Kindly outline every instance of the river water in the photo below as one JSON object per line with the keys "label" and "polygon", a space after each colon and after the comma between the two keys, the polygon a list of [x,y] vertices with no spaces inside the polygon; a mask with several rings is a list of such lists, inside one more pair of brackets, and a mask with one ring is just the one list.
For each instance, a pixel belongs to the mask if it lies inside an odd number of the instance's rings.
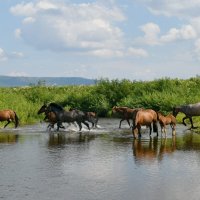
{"label": "river water", "polygon": [[156,138],[154,132],[150,138],[148,132],[143,129],[142,138],[134,141],[130,130],[125,122],[122,125],[122,129],[118,129],[119,119],[99,119],[99,128],[88,131],[85,127],[81,133],[77,131],[77,127],[71,126],[64,131],[57,132],[55,131],[47,132],[45,123],[32,126],[19,127],[18,129],[9,128],[0,130],[0,199],[13,200],[98,200],[129,200],[133,199],[142,200],[189,200],[199,200],[200,192],[200,135],[192,132],[182,125],[178,125],[176,137],[172,137],[170,128],[166,137],[160,135]]}

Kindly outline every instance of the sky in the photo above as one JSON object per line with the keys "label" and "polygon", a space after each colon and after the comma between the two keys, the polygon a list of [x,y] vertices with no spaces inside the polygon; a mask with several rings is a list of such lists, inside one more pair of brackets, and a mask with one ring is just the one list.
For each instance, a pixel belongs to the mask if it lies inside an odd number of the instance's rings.
{"label": "sky", "polygon": [[113,79],[148,80],[153,80],[163,78],[175,78],[186,79],[192,77],[200,76],[200,0],[91,0],[0,0],[0,75],[17,76],[52,77],[80,77],[96,79],[104,78]]}

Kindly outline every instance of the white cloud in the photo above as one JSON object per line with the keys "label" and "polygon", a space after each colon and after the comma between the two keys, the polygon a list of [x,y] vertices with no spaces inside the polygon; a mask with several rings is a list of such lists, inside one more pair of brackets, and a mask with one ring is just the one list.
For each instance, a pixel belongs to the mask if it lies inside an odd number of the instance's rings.
{"label": "white cloud", "polygon": [[31,17],[28,17],[24,19],[23,22],[25,24],[34,23],[35,22],[35,18]]}
{"label": "white cloud", "polygon": [[0,49],[0,61],[6,61],[8,59],[6,54],[4,50],[1,48]]}
{"label": "white cloud", "polygon": [[34,13],[35,15],[37,11],[36,8],[32,2],[28,3],[22,2],[24,3],[22,3],[10,8],[11,13],[15,15],[30,16],[34,15]]}
{"label": "white cloud", "polygon": [[140,48],[136,48],[130,47],[128,50],[128,55],[132,56],[141,57],[147,57],[148,55],[147,51],[145,51],[145,50]]}
{"label": "white cloud", "polygon": [[180,29],[176,28],[172,28],[165,34],[161,35],[160,33],[161,33],[160,29],[158,25],[153,23],[148,23],[144,25],[139,28],[144,32],[144,36],[142,37],[136,38],[135,41],[137,43],[151,45],[159,45],[167,43],[172,42],[179,40],[185,40],[194,39],[197,37],[197,33],[194,28],[190,25],[183,25]]}
{"label": "white cloud", "polygon": [[169,17],[174,16],[181,18],[188,18],[196,16],[199,16],[200,2],[200,0],[189,0],[191,1],[185,0],[161,0],[157,1],[147,0],[137,0],[144,3],[147,5],[149,9],[153,14],[160,15],[164,15]]}
{"label": "white cloud", "polygon": [[115,57],[120,57],[124,56],[123,52],[119,50],[102,49],[98,49],[100,50],[96,50],[89,52],[89,53],[95,56],[102,57],[108,57],[106,58]]}
{"label": "white cloud", "polygon": [[138,42],[150,45],[155,45],[159,44],[158,36],[160,32],[160,29],[158,25],[154,23],[148,23],[144,25],[139,28],[144,32],[144,37],[138,38]]}
{"label": "white cloud", "polygon": [[173,41],[182,39],[184,40],[193,39],[197,37],[197,34],[193,27],[190,25],[186,25],[182,26],[180,29],[174,28],[170,29],[168,33],[165,35],[161,36],[160,40],[162,41],[160,42],[173,42]]}
{"label": "white cloud", "polygon": [[11,13],[15,15],[24,16],[23,22],[21,27],[15,31],[16,37],[21,38],[26,42],[39,49],[47,49],[55,51],[65,51],[67,50],[93,52],[95,54],[107,55],[108,54],[116,54],[116,52],[124,46],[123,41],[123,31],[116,24],[125,20],[125,17],[119,8],[115,6],[111,7],[112,8],[105,7],[97,3],[74,4],[68,3],[63,3],[47,0],[41,0],[34,3],[22,3],[14,6],[10,9]]}

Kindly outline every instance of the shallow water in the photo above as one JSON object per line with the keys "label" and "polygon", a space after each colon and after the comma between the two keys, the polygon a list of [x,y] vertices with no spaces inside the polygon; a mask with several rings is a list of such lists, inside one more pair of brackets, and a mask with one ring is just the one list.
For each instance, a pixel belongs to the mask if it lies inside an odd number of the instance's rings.
{"label": "shallow water", "polygon": [[177,126],[177,136],[171,137],[171,130],[168,130],[168,137],[156,137],[153,133],[151,139],[144,128],[141,140],[133,140],[131,132],[125,122],[122,125],[122,130],[118,129],[119,119],[99,119],[99,128],[88,131],[85,127],[81,133],[77,132],[77,127],[71,126],[66,130],[58,132],[54,131],[48,132],[46,129],[47,124],[39,124],[32,126],[21,127],[15,130],[11,128],[0,130],[0,168],[1,172],[0,185],[0,199],[17,200],[33,200],[37,199],[48,200],[56,199],[63,200],[100,200],[104,199],[115,200],[128,200],[132,199],[143,200],[155,200],[159,199],[166,200],[179,199],[183,200],[190,199],[194,200],[199,199],[200,191],[200,181],[199,177],[200,167],[200,135],[189,131],[182,125]]}

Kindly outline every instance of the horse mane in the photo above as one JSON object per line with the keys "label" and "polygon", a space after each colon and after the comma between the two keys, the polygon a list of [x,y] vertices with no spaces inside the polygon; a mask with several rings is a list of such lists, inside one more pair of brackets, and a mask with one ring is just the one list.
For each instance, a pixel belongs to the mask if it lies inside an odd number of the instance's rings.
{"label": "horse mane", "polygon": [[64,108],[61,106],[55,103],[51,103],[50,102],[49,107],[53,107],[61,111],[64,111]]}

